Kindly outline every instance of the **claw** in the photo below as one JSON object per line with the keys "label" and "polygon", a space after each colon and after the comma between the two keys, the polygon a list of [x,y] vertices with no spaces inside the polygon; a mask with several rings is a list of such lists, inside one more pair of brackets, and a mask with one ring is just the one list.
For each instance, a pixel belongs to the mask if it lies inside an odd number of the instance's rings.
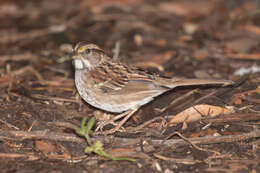
{"label": "claw", "polygon": [[111,125],[115,126],[119,125],[115,122],[113,121],[115,120],[110,120],[106,121],[101,121],[97,123],[97,128],[96,126],[95,132],[101,131],[102,132],[104,127],[111,124]]}
{"label": "claw", "polygon": [[[101,122],[100,123],[95,130],[96,135],[97,134],[101,134],[105,135],[114,133],[118,131],[122,131],[120,130],[125,122],[139,109],[137,108],[134,109],[132,109],[116,116],[110,120]],[[107,125],[108,125],[111,124],[115,126],[115,127],[109,130],[103,131],[101,130]],[[120,119],[122,119],[120,118],[124,118],[118,123],[115,122]],[[101,132],[98,132],[99,131]]]}

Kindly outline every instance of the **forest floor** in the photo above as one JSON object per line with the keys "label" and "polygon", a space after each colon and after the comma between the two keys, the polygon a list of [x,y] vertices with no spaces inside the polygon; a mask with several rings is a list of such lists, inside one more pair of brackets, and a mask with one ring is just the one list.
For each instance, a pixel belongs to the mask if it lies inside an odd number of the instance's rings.
{"label": "forest floor", "polygon": [[[185,172],[260,172],[260,129],[260,61],[260,1],[224,0],[177,0],[173,1],[139,0],[97,0],[93,1],[81,0],[0,0],[0,7],[0,161],[0,172],[141,172],[162,172],[166,173]],[[232,86],[208,86],[180,87],[166,93],[139,109],[124,125],[124,130],[108,135],[102,135],[95,133],[90,136],[91,144],[74,131],[81,124],[83,117],[95,117],[97,122],[114,116],[90,106],[79,98],[74,83],[74,70],[72,65],[71,50],[77,43],[82,41],[97,44],[111,56],[119,53],[118,59],[126,64],[133,65],[164,76],[179,76],[189,78],[229,79],[235,82]],[[84,153],[85,147],[91,147],[98,141],[102,142],[104,151],[113,158],[125,157],[136,161],[110,159],[96,153]],[[106,125],[105,130],[112,127]]]}

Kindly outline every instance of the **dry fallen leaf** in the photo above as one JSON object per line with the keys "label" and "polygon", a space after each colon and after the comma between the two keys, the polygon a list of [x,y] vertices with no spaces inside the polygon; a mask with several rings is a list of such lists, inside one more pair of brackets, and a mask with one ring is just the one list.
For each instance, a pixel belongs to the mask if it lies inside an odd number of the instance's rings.
{"label": "dry fallen leaf", "polygon": [[227,57],[234,59],[243,59],[248,60],[246,59],[251,60],[260,60],[260,53],[244,54],[246,53],[229,53],[228,52]]}
{"label": "dry fallen leaf", "polygon": [[96,1],[81,0],[80,3],[81,8],[83,9],[88,8],[93,12],[97,13],[101,13],[104,9],[110,6],[114,6],[121,7],[121,8],[140,3],[140,0],[109,0],[94,0]]}
{"label": "dry fallen leaf", "polygon": [[45,141],[41,140],[37,140],[36,142],[35,140],[35,147],[36,149],[41,151],[42,152],[46,153],[57,152],[57,148],[56,147],[53,143],[54,142]]}
{"label": "dry fallen leaf", "polygon": [[233,103],[237,105],[241,105],[243,102],[241,98],[237,97],[233,97],[232,100]]}
{"label": "dry fallen leaf", "polygon": [[214,3],[210,2],[204,2],[206,1],[201,2],[197,1],[196,3],[191,3],[193,4],[184,1],[174,2],[168,1],[170,2],[164,2],[160,3],[159,8],[159,10],[167,12],[176,14],[180,16],[192,16],[190,17],[206,15],[210,13],[214,8]]}
{"label": "dry fallen leaf", "polygon": [[254,33],[258,35],[260,35],[260,27],[253,25],[248,25],[250,24],[243,26],[243,29],[250,32]]}
{"label": "dry fallen leaf", "polygon": [[202,104],[200,105],[193,106],[177,114],[174,118],[170,120],[170,123],[177,124],[175,123],[189,122],[193,122],[199,120],[203,117],[207,116],[211,117],[215,117],[221,114],[228,114],[233,112],[229,110],[228,109],[217,106],[209,105],[205,104]]}
{"label": "dry fallen leaf", "polygon": [[210,55],[209,51],[205,48],[201,49],[198,49],[194,51],[194,55],[197,60],[202,60],[206,58]]}
{"label": "dry fallen leaf", "polygon": [[249,38],[245,37],[243,38],[237,38],[226,42],[226,49],[229,49],[227,50],[231,52],[246,53],[250,51],[250,50],[255,48],[259,43],[259,39],[255,38]]}
{"label": "dry fallen leaf", "polygon": [[151,44],[155,46],[161,47],[165,47],[167,45],[167,41],[164,39],[158,39],[160,40],[155,40],[151,41]]}
{"label": "dry fallen leaf", "polygon": [[107,153],[112,156],[115,157],[127,157],[136,158],[145,159],[149,159],[149,156],[141,152],[135,151],[134,149],[130,148],[113,148],[115,149],[111,149],[107,150]]}

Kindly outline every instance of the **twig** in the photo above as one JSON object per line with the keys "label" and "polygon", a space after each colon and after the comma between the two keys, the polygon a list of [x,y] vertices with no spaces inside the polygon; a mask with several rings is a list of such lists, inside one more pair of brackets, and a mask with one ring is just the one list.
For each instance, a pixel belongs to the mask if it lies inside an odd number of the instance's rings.
{"label": "twig", "polygon": [[73,124],[69,122],[64,122],[57,121],[53,122],[48,122],[47,125],[60,127],[65,128],[71,129],[74,130],[76,129],[74,124]]}
{"label": "twig", "polygon": [[175,132],[170,135],[165,138],[167,139],[174,135],[177,135],[185,141],[192,145],[194,148],[201,151],[212,152],[218,155],[221,154],[219,152],[212,150],[204,149],[196,145],[192,142],[191,141],[191,140],[185,137],[181,134],[179,132]]}
{"label": "twig", "polygon": [[144,123],[136,127],[135,127],[128,129],[127,128],[127,132],[137,132],[146,126],[147,126],[152,123],[158,120],[162,120],[162,123],[167,121],[162,117],[156,117],[152,119],[148,121],[147,121]]}
{"label": "twig", "polygon": [[155,154],[157,153],[153,154],[156,158],[167,161],[171,161],[175,163],[180,163],[184,164],[191,165],[198,163],[200,163],[203,161],[189,159],[185,159],[173,158],[163,156],[159,154]]}
{"label": "twig", "polygon": [[32,60],[36,59],[37,56],[33,54],[32,53],[27,51],[28,52],[12,55],[1,55],[0,58],[1,61],[5,61],[4,62],[9,60],[10,61],[15,61],[28,60]]}
{"label": "twig", "polygon": [[75,99],[69,99],[65,98],[53,97],[44,95],[36,94],[31,94],[30,97],[35,99],[44,100],[48,100],[61,101],[68,102],[79,103],[79,101]]}
{"label": "twig", "polygon": [[12,78],[13,76],[17,76],[22,75],[27,72],[31,72],[31,74],[34,74],[37,78],[38,80],[43,81],[44,81],[44,80],[40,73],[33,68],[33,67],[29,65],[27,66],[26,66],[17,70],[13,71],[12,71],[9,73],[1,77],[0,78],[0,87],[8,84]]}
{"label": "twig", "polygon": [[0,153],[0,158],[2,158],[7,159],[5,158],[14,159],[19,159],[23,158],[23,159],[25,158],[30,161],[36,160],[40,159],[39,156],[36,155],[32,153],[27,153],[23,154],[19,153]]}
{"label": "twig", "polygon": [[203,120],[203,122],[208,123],[217,123],[234,122],[240,122],[253,121],[260,120],[260,114],[258,113],[259,114],[253,113],[247,113],[242,114],[235,114],[223,115],[219,117],[215,118],[211,118]]}
{"label": "twig", "polygon": [[42,139],[60,141],[65,141],[72,142],[81,143],[85,142],[85,140],[76,136],[75,134],[60,133],[56,132],[40,131],[32,131],[28,132],[24,131],[6,131],[0,130],[0,140],[20,141],[27,140],[38,139]]}
{"label": "twig", "polygon": [[[85,141],[84,139],[80,138],[74,134],[63,133],[44,131],[33,131],[29,132],[21,131],[6,131],[0,130],[0,140],[2,141],[6,140],[15,141],[19,141],[37,139],[43,139],[59,141],[63,141],[79,143],[84,143]],[[206,144],[227,143],[247,140],[255,138],[260,137],[260,130],[258,129],[251,132],[238,135],[216,136],[209,136],[194,138],[188,138],[188,140],[194,144]],[[106,136],[104,137],[97,136],[91,138],[92,141],[96,141],[98,140],[103,142],[104,143],[109,143],[113,142],[115,144],[122,146],[137,144],[140,142],[140,139],[134,138],[126,138],[110,137]],[[157,146],[166,145],[170,146],[175,145],[187,145],[188,143],[182,139],[159,140],[153,140],[149,138],[145,139],[142,139],[147,141],[152,145]]]}
{"label": "twig", "polygon": [[8,126],[10,128],[12,128],[16,130],[19,130],[19,128],[1,119],[0,118],[0,122],[4,123],[4,125],[5,123],[7,127]]}
{"label": "twig", "polygon": [[115,45],[115,48],[113,50],[113,58],[114,60],[118,60],[120,51],[120,43],[118,40]]}
{"label": "twig", "polygon": [[7,34],[8,31],[4,32],[2,30],[2,33],[0,35],[1,39],[0,40],[0,44],[4,44],[13,43],[18,41],[31,39],[35,39],[39,37],[42,37],[47,35],[52,34],[63,32],[66,30],[66,25],[60,24],[62,25],[57,25],[51,26],[47,28],[40,29],[27,32],[12,32]]}

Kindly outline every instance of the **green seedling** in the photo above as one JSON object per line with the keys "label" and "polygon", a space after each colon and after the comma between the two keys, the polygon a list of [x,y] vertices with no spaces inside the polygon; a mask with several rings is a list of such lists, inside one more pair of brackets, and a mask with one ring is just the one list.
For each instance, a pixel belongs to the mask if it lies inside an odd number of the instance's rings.
{"label": "green seedling", "polygon": [[[100,141],[96,141],[93,145],[90,139],[90,135],[94,134],[93,133],[92,129],[95,123],[95,119],[94,117],[90,118],[90,119],[88,122],[87,121],[88,119],[87,117],[84,117],[81,122],[81,126],[76,128],[76,133],[81,136],[84,136],[87,141],[88,145],[90,145],[85,148],[85,153],[88,154],[93,153],[91,152],[95,153],[100,156],[113,160],[125,160],[134,162],[137,160],[130,158],[114,157],[106,153],[104,149],[103,145]],[[86,121],[88,123],[87,124],[86,126]]]}
{"label": "green seedling", "polygon": [[64,56],[62,57],[61,57],[57,59],[56,60],[57,63],[63,63],[72,59],[68,56]]}

